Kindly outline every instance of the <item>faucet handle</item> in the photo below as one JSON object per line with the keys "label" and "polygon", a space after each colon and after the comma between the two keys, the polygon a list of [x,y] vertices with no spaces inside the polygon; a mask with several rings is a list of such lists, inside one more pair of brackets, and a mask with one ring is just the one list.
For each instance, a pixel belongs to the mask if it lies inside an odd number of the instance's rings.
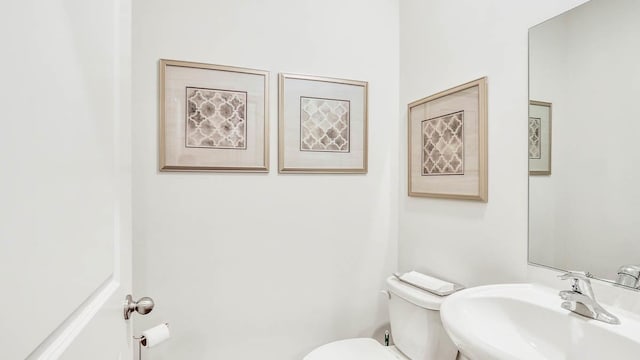
{"label": "faucet handle", "polygon": [[[562,280],[571,279],[571,286],[572,290],[579,293],[583,293],[591,298],[595,299],[591,285],[590,279],[592,276],[589,272],[573,271],[569,271],[563,274],[557,276]],[[579,286],[581,281],[584,285],[584,287]]]}
{"label": "faucet handle", "polygon": [[623,265],[618,269],[616,283],[634,288],[637,288],[640,283],[640,266],[636,265]]}
{"label": "faucet handle", "polygon": [[581,280],[590,284],[590,279],[592,276],[589,272],[573,271],[569,271],[565,273],[557,276],[562,280],[570,279]]}

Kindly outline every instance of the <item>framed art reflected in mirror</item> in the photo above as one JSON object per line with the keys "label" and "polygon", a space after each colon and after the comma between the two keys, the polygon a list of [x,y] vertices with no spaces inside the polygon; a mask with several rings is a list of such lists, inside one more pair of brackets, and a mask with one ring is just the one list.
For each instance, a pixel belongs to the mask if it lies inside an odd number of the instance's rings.
{"label": "framed art reflected in mirror", "polygon": [[551,175],[552,121],[552,104],[548,102],[530,100],[529,104],[528,143],[529,165],[529,175]]}

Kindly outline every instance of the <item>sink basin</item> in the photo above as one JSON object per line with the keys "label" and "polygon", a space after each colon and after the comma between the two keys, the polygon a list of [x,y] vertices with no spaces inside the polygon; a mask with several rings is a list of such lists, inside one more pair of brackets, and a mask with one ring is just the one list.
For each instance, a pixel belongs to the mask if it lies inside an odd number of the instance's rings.
{"label": "sink basin", "polygon": [[640,318],[635,314],[613,307],[601,304],[609,311],[620,318],[621,325],[612,325],[580,316],[560,308],[561,301],[557,290],[534,284],[506,284],[476,287],[467,289],[449,296],[441,307],[441,315],[444,326],[450,337],[464,355],[473,360],[542,359],[547,360],[624,359],[640,359]]}

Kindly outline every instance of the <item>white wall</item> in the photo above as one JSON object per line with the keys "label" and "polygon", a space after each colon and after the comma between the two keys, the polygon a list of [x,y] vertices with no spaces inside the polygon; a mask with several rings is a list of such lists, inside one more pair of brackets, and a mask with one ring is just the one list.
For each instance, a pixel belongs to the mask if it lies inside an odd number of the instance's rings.
{"label": "white wall", "polygon": [[[396,269],[398,142],[398,6],[395,0],[314,1],[306,0],[257,1],[141,0],[133,3],[133,155],[134,287],[138,296],[153,296],[158,306],[150,316],[136,320],[136,332],[162,321],[169,321],[174,335],[171,341],[148,351],[146,359],[227,359],[298,360],[315,346],[340,338],[378,334],[386,319],[386,303],[378,291],[383,288],[385,277]],[[271,71],[270,119],[271,123],[271,173],[267,175],[197,173],[157,173],[158,58],[176,59],[257,68]],[[369,171],[368,175],[277,175],[277,76],[278,72],[304,73],[369,81]]]}
{"label": "white wall", "polygon": [[[640,163],[640,154],[637,150],[636,139],[640,129],[637,84],[640,80],[640,67],[637,62],[640,52],[638,46],[628,46],[640,36],[640,29],[635,18],[640,8],[640,4],[633,0],[598,0],[576,9],[569,14],[550,21],[532,31],[531,46],[535,51],[531,59],[532,77],[531,98],[554,102],[553,143],[553,167],[551,176],[531,177],[531,205],[532,213],[531,240],[533,259],[537,262],[565,269],[587,270],[602,278],[615,279],[619,265],[638,263],[640,229],[636,225],[640,188],[636,184],[640,174],[634,164]],[[550,234],[535,232],[542,227],[551,229]],[[549,252],[555,252],[557,256],[549,259]],[[560,42],[562,46],[549,46]]]}
{"label": "white wall", "polygon": [[[399,270],[417,269],[447,278],[468,286],[489,283],[525,280],[527,270],[527,101],[527,32],[528,28],[584,1],[580,0],[511,1],[507,0],[485,0],[435,1],[403,0],[400,4],[400,141],[401,152],[400,157],[399,234]],[[489,203],[407,197],[406,172],[406,103],[483,76],[488,76],[489,142]]]}

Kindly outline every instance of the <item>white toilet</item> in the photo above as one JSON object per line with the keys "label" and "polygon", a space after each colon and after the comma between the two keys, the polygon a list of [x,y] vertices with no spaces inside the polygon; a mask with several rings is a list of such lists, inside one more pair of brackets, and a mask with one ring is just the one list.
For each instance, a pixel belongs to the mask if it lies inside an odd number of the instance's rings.
{"label": "white toilet", "polygon": [[391,328],[395,346],[384,346],[373,339],[365,338],[348,339],[334,342],[318,347],[306,356],[303,360],[455,360],[458,352],[442,326],[439,312],[440,306],[446,297],[441,297],[419,289],[403,282],[392,276],[387,279],[389,294],[389,312]]}

